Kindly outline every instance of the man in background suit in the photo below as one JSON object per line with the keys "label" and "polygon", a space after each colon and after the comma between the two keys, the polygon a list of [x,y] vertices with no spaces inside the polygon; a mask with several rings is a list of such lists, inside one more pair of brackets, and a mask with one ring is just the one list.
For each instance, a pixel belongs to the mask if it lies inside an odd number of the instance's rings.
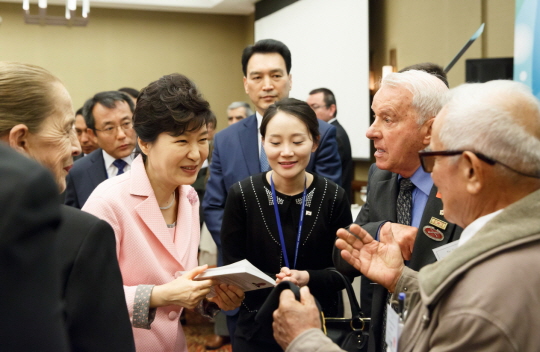
{"label": "man in background suit", "polygon": [[253,112],[249,104],[245,102],[239,101],[238,102],[234,102],[229,105],[227,109],[227,113],[228,125],[231,125],[240,121],[244,119],[253,114]]}
{"label": "man in background suit", "polygon": [[351,190],[354,173],[354,169],[353,165],[351,147],[349,138],[345,130],[337,120],[337,106],[336,99],[332,91],[326,88],[319,88],[311,91],[307,100],[307,102],[315,112],[318,119],[327,122],[336,128],[336,132],[338,147],[342,168],[342,185],[349,200],[352,204],[352,190]]}
{"label": "man in background suit", "polygon": [[[428,173],[421,168],[418,152],[430,144],[432,123],[442,107],[441,99],[448,89],[441,80],[425,72],[413,70],[407,72],[390,74],[382,80],[381,87],[374,97],[372,107],[376,118],[365,135],[374,142],[376,163],[369,170],[367,200],[363,206],[355,222],[376,239],[381,235],[392,233],[400,245],[403,256],[411,269],[416,270],[436,261],[433,249],[459,239],[462,229],[448,222],[443,216],[441,199],[437,195],[437,189]],[[383,286],[373,284],[363,276],[361,283],[361,306],[364,313],[372,318],[368,346],[368,352],[384,351],[384,321],[388,292]],[[361,274],[341,257],[339,250],[334,249],[334,262],[339,271],[350,276],[357,276]],[[401,212],[410,218],[408,224],[397,222],[404,216],[397,213]]]}
{"label": "man in background suit", "polygon": [[68,344],[62,311],[60,284],[60,272],[55,249],[57,241],[57,229],[61,220],[58,202],[58,187],[47,170],[0,142],[0,174],[2,178],[0,185],[0,249],[0,282],[2,286],[0,293],[0,308],[2,312],[0,323],[0,344],[2,350],[11,351],[68,351]]}
{"label": "man in background suit", "polygon": [[99,148],[99,147],[95,138],[89,134],[85,119],[82,112],[82,107],[76,111],[75,124],[75,128],[80,145],[81,145],[82,153],[74,157],[74,160],[77,160],[89,154],[95,150]]}
{"label": "man in background suit", "polygon": [[65,204],[81,209],[84,204],[96,186],[106,179],[130,170],[130,166],[133,159],[132,153],[135,147],[136,136],[133,126],[132,118],[134,109],[134,104],[131,98],[124,93],[116,91],[100,92],[92,98],[86,101],[83,107],[83,112],[90,136],[96,139],[100,148],[76,162],[67,177],[67,186],[65,200]]}
{"label": "man in background suit", "polygon": [[[228,190],[235,183],[251,175],[268,170],[268,163],[261,145],[261,137],[258,129],[265,111],[274,102],[288,97],[292,82],[291,70],[291,53],[284,43],[275,40],[269,39],[259,41],[254,45],[245,48],[242,57],[243,80],[245,89],[256,109],[256,113],[232,125],[216,134],[214,138],[214,148],[210,173],[203,202],[203,206],[206,224],[218,248],[218,265],[222,265],[220,233],[223,213]],[[320,136],[319,147],[311,156],[307,170],[328,178],[341,185],[341,168],[335,135],[335,128],[327,123],[319,121]],[[229,330],[232,338],[235,323],[233,318],[228,317]]]}

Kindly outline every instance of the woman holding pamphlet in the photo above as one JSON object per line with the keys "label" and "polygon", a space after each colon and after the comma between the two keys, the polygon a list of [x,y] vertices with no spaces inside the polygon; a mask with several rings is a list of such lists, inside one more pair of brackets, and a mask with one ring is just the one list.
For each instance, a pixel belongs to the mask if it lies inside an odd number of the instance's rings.
{"label": "woman holding pamphlet", "polygon": [[[304,102],[294,99],[285,99],[270,106],[264,115],[260,128],[262,143],[271,171],[251,176],[233,185],[229,192],[224,212],[221,234],[224,263],[228,264],[246,259],[269,276],[276,277],[278,282],[288,280],[300,286],[308,286],[319,301],[326,315],[336,315],[338,293],[343,287],[338,274],[324,269],[332,266],[332,251],[337,230],[352,223],[350,207],[343,189],[331,181],[305,171],[312,153],[316,150],[319,138],[318,122],[314,111]],[[257,312],[269,294],[269,288],[255,291],[246,292],[246,298],[240,308],[235,337],[235,348],[239,351],[282,351],[273,338],[271,328],[261,326],[254,319]]]}
{"label": "woman holding pamphlet", "polygon": [[199,240],[199,200],[196,192],[191,186],[208,154],[207,123],[212,114],[207,101],[203,99],[193,82],[183,75],[173,74],[162,77],[143,89],[139,96],[133,118],[141,154],[134,160],[130,171],[119,176],[106,180],[97,187],[84,205],[83,209],[109,222],[113,227],[117,242],[117,254],[124,284],[125,297],[132,322],[137,351],[187,351],[186,341],[179,319],[183,308],[196,308],[213,288],[216,294],[211,300],[223,309],[230,310],[239,306],[245,294],[239,288],[231,285],[218,285],[212,280],[193,281],[194,277],[206,270],[206,266],[197,267],[197,255]]}

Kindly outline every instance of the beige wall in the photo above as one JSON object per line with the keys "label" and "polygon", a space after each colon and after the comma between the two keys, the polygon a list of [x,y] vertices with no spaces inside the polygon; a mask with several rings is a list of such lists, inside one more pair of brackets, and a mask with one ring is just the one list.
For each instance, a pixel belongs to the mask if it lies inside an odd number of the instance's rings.
{"label": "beige wall", "polygon": [[[43,66],[63,80],[71,94],[75,109],[81,106],[85,100],[98,91],[113,90],[125,86],[140,89],[163,75],[175,72],[183,73],[195,81],[211,105],[218,118],[218,130],[227,127],[225,109],[232,101],[248,99],[243,90],[240,57],[244,47],[253,42],[253,16],[236,16],[100,9],[92,8],[88,27],[78,27],[26,25],[23,20],[21,4],[0,3],[0,15],[4,19],[0,26],[0,60],[19,61]],[[61,14],[64,8],[51,7],[51,11]],[[32,12],[37,14],[37,7],[32,7]]]}
{"label": "beige wall", "polygon": [[389,49],[397,49],[397,70],[413,64],[430,61],[445,67],[483,22],[487,24],[483,34],[469,49],[448,74],[450,85],[455,86],[465,82],[465,60],[473,58],[513,57],[513,47],[515,0],[371,0],[370,5],[371,24],[370,29],[370,49],[373,54],[373,68],[376,75],[380,78],[382,64],[389,64]]}
{"label": "beige wall", "polygon": [[[370,0],[370,43],[371,65],[377,81],[380,80],[382,66],[390,64],[389,50],[396,49],[398,70],[413,64],[430,61],[445,67],[483,22],[486,23],[484,33],[469,49],[448,74],[450,86],[456,86],[465,82],[465,59],[477,58],[513,57],[515,0]],[[370,162],[355,162],[355,180],[366,180]]]}

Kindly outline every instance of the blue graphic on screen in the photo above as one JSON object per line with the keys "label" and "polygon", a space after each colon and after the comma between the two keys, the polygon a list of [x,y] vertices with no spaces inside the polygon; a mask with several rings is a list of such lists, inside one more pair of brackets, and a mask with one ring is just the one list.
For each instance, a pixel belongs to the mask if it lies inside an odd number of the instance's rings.
{"label": "blue graphic on screen", "polygon": [[536,97],[540,98],[540,20],[540,6],[538,6],[538,0],[516,0],[516,14],[515,35],[514,58],[514,80],[521,82],[529,86],[532,90]]}

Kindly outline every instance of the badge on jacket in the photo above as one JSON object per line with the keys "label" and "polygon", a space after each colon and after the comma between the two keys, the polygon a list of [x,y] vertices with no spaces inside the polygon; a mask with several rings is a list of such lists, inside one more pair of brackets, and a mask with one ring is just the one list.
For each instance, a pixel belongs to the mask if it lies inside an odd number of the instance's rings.
{"label": "badge on jacket", "polygon": [[428,237],[436,241],[442,241],[444,238],[444,236],[442,232],[432,226],[431,226],[428,225],[423,227],[423,233]]}

